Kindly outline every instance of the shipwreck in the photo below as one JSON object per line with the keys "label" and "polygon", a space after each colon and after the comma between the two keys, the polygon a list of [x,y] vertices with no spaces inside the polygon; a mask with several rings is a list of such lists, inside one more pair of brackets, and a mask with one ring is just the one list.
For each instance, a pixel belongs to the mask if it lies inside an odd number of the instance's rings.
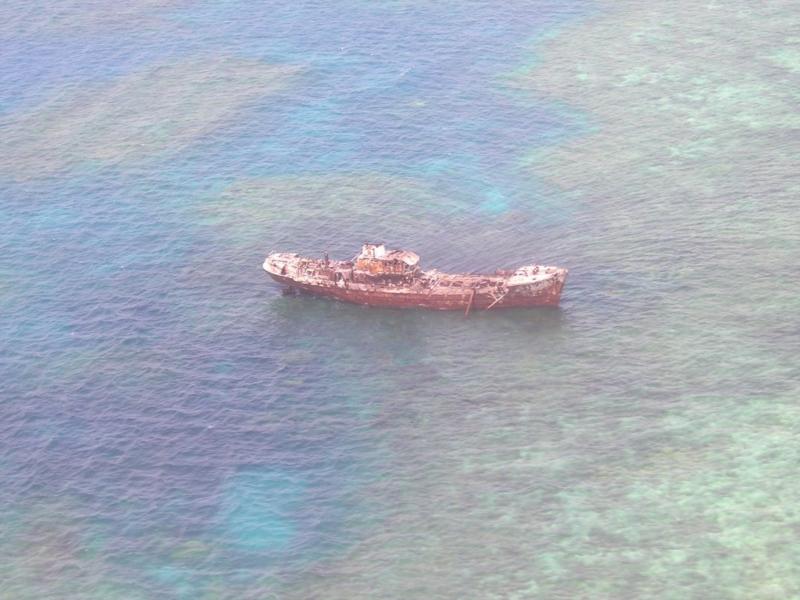
{"label": "shipwreck", "polygon": [[491,274],[449,274],[433,269],[424,271],[420,266],[420,257],[413,252],[405,250],[387,250],[384,244],[363,244],[361,252],[351,260],[332,260],[326,255],[319,259],[303,257],[295,253],[273,252],[266,257],[262,267],[274,280],[284,285],[288,293],[298,291],[364,305],[390,307],[447,310],[463,310],[467,315],[472,310],[492,310],[502,308],[544,306],[558,306],[568,269],[553,266],[529,265],[512,270],[498,270]]}

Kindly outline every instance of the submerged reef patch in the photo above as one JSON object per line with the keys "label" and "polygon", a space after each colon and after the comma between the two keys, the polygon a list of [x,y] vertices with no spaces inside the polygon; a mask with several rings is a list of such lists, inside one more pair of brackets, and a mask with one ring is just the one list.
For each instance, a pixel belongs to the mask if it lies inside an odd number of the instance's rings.
{"label": "submerged reef patch", "polygon": [[283,88],[297,71],[297,67],[269,65],[255,60],[223,57],[191,60],[157,65],[117,78],[88,90],[67,90],[63,94],[29,110],[8,115],[0,123],[3,134],[0,144],[0,174],[5,177],[20,180],[52,175],[81,166],[105,166],[157,156],[166,151],[179,149],[217,128],[246,106]]}

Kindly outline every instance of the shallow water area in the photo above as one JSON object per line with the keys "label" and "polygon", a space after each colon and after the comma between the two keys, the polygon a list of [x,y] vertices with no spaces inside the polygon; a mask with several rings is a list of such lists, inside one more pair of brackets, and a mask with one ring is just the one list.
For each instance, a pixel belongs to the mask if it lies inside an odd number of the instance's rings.
{"label": "shallow water area", "polygon": [[[38,7],[12,0],[0,9],[0,285],[0,503],[0,598],[767,598],[798,596],[796,481],[800,330],[797,287],[799,253],[797,9],[789,2],[750,4],[527,2],[250,3],[138,2],[112,13],[102,3],[62,1]],[[259,267],[271,249],[350,258],[367,239],[417,251],[427,267],[470,272],[537,262],[571,269],[560,309],[459,314],[370,309],[303,296],[285,298]]]}

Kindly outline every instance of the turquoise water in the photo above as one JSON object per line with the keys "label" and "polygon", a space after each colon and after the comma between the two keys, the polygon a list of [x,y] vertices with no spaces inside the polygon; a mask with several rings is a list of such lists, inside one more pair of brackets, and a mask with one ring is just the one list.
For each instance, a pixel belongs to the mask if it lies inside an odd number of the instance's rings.
{"label": "turquoise water", "polygon": [[[142,1],[123,7],[69,0],[35,4],[13,0],[0,7],[0,506],[0,598],[788,598],[800,596],[798,447],[800,322],[800,163],[800,12],[792,2],[665,3],[349,1],[334,3]],[[571,273],[560,310],[451,314],[367,309],[310,298],[283,297],[259,269],[270,249],[349,257],[366,238],[416,250],[428,266],[471,271],[536,261],[567,266]]]}

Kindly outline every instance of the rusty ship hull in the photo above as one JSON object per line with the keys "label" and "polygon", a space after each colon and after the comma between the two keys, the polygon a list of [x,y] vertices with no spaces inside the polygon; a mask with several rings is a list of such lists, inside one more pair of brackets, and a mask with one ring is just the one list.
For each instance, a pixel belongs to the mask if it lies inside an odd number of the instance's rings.
{"label": "rusty ship hull", "polygon": [[271,253],[262,266],[272,279],[289,289],[347,302],[369,306],[463,311],[544,306],[558,306],[568,271],[564,268],[530,265],[511,271],[501,271],[491,274],[447,274],[435,270],[423,271],[417,267],[417,256],[402,250],[402,260],[391,260],[392,253],[386,252],[378,260],[364,250],[351,261],[336,261],[307,258],[288,253]]}

